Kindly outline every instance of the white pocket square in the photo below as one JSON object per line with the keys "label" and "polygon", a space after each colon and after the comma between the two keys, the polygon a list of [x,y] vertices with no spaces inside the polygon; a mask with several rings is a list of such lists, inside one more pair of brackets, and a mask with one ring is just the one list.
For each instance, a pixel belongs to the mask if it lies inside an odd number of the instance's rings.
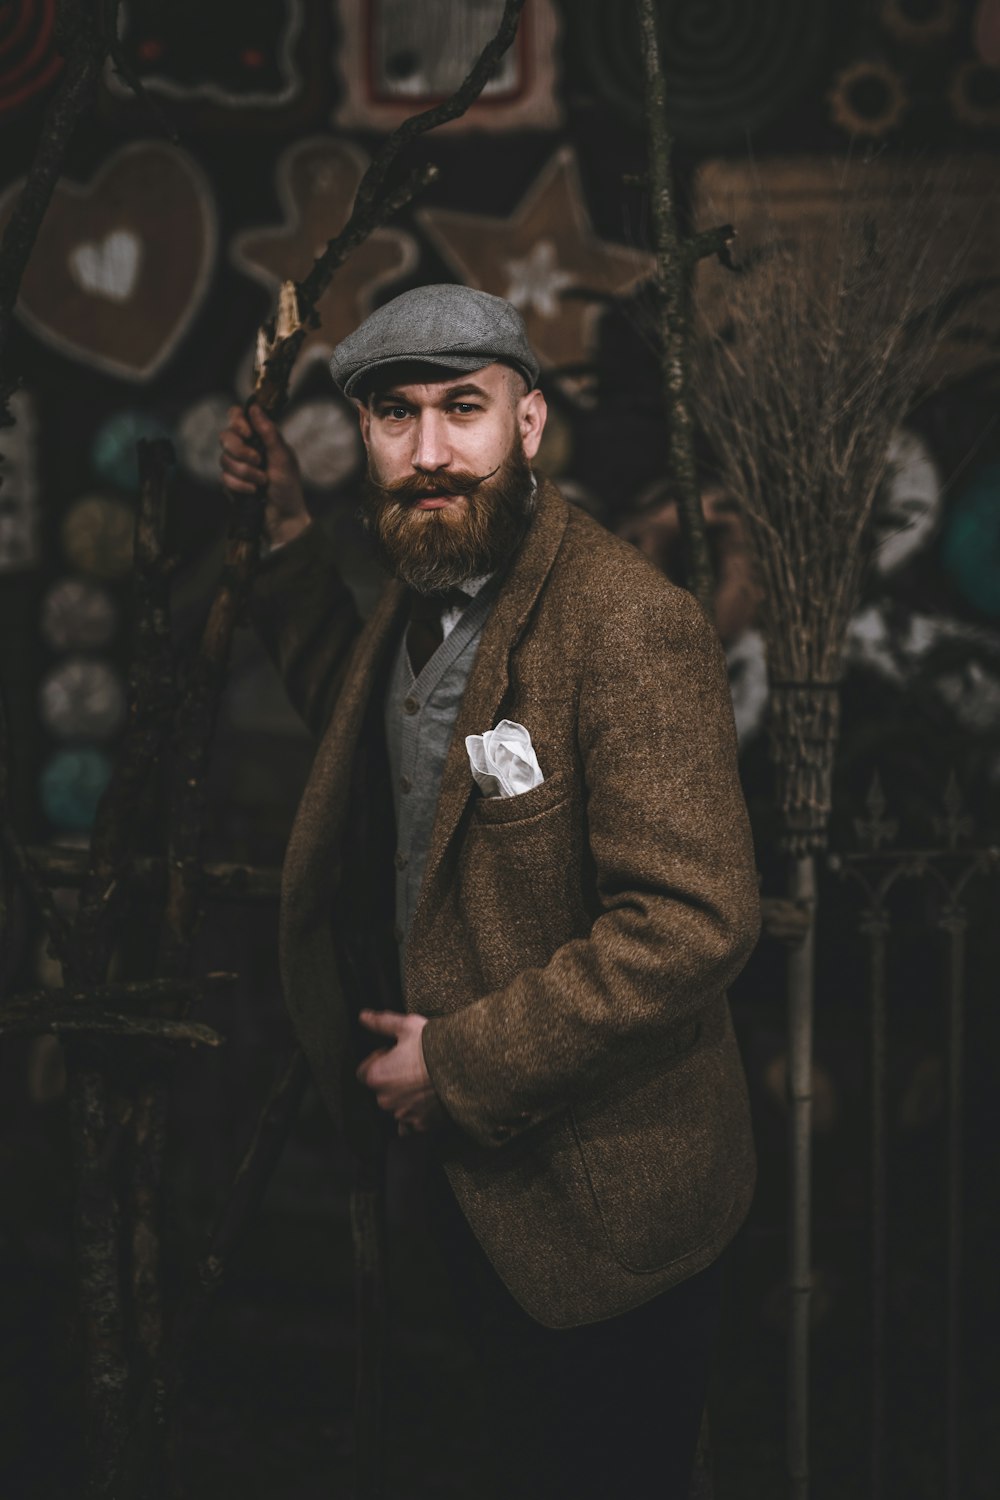
{"label": "white pocket square", "polygon": [[544,779],[527,729],[522,724],[502,719],[495,728],[481,735],[468,735],[465,741],[473,777],[484,794],[489,797],[518,795],[540,784]]}

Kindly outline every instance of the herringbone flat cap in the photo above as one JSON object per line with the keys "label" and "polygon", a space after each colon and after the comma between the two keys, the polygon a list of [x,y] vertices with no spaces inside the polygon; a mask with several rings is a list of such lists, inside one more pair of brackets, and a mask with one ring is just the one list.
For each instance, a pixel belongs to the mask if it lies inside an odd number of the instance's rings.
{"label": "herringbone flat cap", "polygon": [[403,362],[431,365],[458,372],[470,372],[497,361],[508,363],[524,375],[530,389],[535,385],[540,368],[530,345],[523,320],[511,302],[478,290],[455,284],[435,284],[407,291],[375,311],[335,349],[329,364],[334,379],[346,395],[364,396],[380,369]]}

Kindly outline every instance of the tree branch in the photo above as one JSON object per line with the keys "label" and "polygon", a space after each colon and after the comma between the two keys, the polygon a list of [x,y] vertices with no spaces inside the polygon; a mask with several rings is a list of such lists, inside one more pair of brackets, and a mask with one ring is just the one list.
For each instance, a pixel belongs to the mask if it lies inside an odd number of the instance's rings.
{"label": "tree branch", "polygon": [[688,397],[687,352],[690,326],[690,285],[693,256],[679,233],[672,183],[672,140],[667,123],[665,82],[661,63],[656,0],[636,0],[645,83],[644,99],[649,155],[649,180],[659,295],[661,367],[669,442],[670,461],[689,570],[689,588],[712,619],[714,585],[696,469],[692,421]]}

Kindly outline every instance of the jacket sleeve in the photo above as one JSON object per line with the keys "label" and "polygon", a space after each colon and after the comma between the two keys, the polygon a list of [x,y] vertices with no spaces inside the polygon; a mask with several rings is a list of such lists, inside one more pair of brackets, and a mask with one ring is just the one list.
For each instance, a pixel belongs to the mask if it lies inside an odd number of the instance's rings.
{"label": "jacket sleeve", "polygon": [[511,983],[448,1015],[430,1019],[422,1034],[426,1065],[444,1107],[460,1129],[482,1145],[497,1145],[654,1058],[658,1049],[668,1056],[705,1006],[716,1002],[751,953],[759,932],[759,900],[751,832],[738,776],[735,730],[722,650],[700,607],[681,589],[657,590],[626,610],[614,610],[594,623],[579,700],[578,740],[586,787],[586,825],[601,907],[588,936],[564,943],[544,967],[524,969]]}
{"label": "jacket sleeve", "polygon": [[281,675],[291,702],[316,736],[321,733],[331,715],[361,624],[352,593],[339,573],[334,546],[320,526],[312,524],[293,541],[263,559],[250,599],[249,613],[263,644]]}

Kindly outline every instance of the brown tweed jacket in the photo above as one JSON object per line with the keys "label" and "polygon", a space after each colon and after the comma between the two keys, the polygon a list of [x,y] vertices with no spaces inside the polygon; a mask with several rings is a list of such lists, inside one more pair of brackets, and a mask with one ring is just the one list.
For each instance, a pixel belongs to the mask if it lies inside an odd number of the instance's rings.
{"label": "brown tweed jacket", "polygon": [[[703,1268],[719,1254],[747,1214],[755,1170],[745,1084],[724,994],[759,934],[759,908],[752,843],[736,769],[735,735],[721,649],[699,606],[637,553],[543,484],[532,523],[484,629],[447,758],[425,876],[406,951],[408,1006],[431,1018],[423,1034],[426,1064],[451,1120],[439,1143],[457,1200],[501,1277],[531,1316],[554,1328],[621,1313]],[[266,565],[256,591],[255,618],[302,713],[323,734],[286,852],[281,925],[281,968],[292,1021],[330,1109],[348,1116],[355,1061],[342,950],[363,929],[368,951],[394,955],[385,906],[392,889],[389,793],[378,749],[383,675],[402,626],[402,586],[391,581],[363,629],[324,538],[313,528]],[[506,717],[527,726],[545,779],[514,798],[484,799],[472,780],[464,740]],[[361,803],[380,822],[350,833]],[[376,849],[365,876],[353,851]],[[365,964],[355,952],[350,971],[355,983]]]}

